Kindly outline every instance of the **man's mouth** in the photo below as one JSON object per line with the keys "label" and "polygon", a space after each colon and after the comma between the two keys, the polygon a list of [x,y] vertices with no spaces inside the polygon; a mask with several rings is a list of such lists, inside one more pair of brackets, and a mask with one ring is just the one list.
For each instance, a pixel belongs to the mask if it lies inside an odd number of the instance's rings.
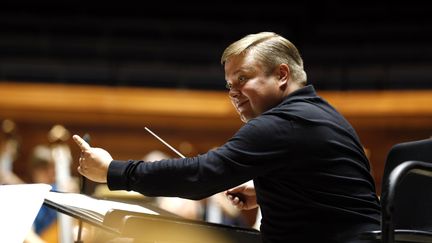
{"label": "man's mouth", "polygon": [[237,108],[239,108],[248,102],[248,100],[245,100],[237,103]]}

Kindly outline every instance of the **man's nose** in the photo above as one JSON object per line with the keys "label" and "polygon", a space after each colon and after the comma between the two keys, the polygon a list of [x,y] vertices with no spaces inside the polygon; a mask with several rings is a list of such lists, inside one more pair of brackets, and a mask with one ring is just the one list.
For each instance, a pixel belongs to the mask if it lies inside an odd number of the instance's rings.
{"label": "man's nose", "polygon": [[238,97],[240,95],[240,91],[239,90],[235,88],[231,88],[229,91],[229,96],[233,98]]}

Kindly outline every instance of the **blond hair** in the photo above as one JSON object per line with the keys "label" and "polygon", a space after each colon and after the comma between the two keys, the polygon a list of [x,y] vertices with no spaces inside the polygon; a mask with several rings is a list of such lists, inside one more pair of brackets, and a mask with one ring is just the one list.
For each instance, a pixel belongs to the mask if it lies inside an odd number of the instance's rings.
{"label": "blond hair", "polygon": [[265,66],[267,73],[271,73],[274,69],[274,68],[283,63],[287,64],[290,68],[293,81],[305,86],[308,79],[303,67],[303,61],[297,48],[287,39],[273,32],[260,32],[260,33],[248,35],[228,46],[224,51],[221,58],[221,64],[224,65],[227,60],[232,57],[235,56],[250,54]]}

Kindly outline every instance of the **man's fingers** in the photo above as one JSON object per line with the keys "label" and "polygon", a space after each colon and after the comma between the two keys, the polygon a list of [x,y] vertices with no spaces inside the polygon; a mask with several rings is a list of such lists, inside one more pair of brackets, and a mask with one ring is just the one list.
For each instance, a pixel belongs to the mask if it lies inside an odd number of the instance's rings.
{"label": "man's fingers", "polygon": [[240,201],[241,200],[237,197],[234,197],[232,201],[233,201],[233,203],[237,205]]}
{"label": "man's fingers", "polygon": [[77,135],[73,135],[73,139],[83,152],[84,151],[90,150],[90,145],[79,136]]}
{"label": "man's fingers", "polygon": [[241,189],[237,187],[233,188],[227,190],[227,194],[234,194],[240,191],[241,191]]}
{"label": "man's fingers", "polygon": [[81,166],[78,166],[77,171],[78,169],[78,172],[82,175],[84,175],[84,172]]}
{"label": "man's fingers", "polygon": [[244,207],[244,202],[240,201],[237,205],[236,207],[239,209],[243,209]]}

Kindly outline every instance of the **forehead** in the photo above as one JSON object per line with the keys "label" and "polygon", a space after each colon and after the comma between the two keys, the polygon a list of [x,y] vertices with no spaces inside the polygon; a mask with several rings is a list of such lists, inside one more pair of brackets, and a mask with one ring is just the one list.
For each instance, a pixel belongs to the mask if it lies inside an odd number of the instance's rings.
{"label": "forehead", "polygon": [[247,73],[260,71],[263,68],[259,65],[259,61],[258,61],[251,55],[245,54],[247,55],[239,55],[230,57],[225,63],[224,67],[225,71],[225,76],[226,80],[229,80],[229,78],[236,75],[240,73]]}

